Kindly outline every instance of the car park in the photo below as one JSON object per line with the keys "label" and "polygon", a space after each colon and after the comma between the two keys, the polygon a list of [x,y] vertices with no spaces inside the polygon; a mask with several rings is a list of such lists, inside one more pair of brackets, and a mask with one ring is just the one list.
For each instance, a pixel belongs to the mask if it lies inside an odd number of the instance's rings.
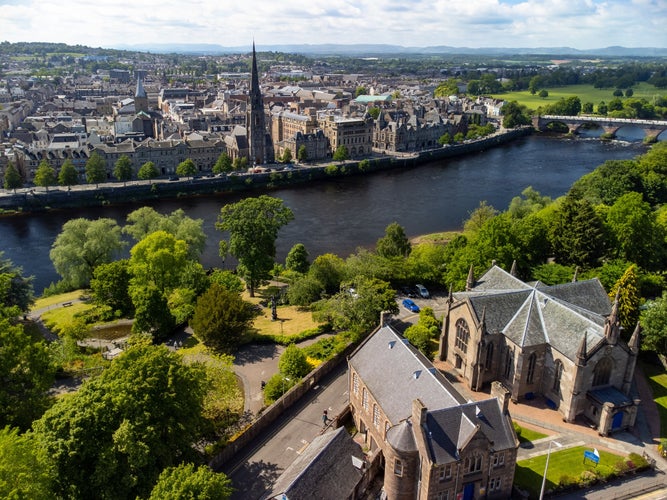
{"label": "car park", "polygon": [[413,298],[417,297],[417,295],[412,287],[404,286],[405,287],[401,287],[400,292],[401,294],[411,298]]}
{"label": "car park", "polygon": [[416,313],[420,311],[420,309],[418,305],[413,301],[411,299],[407,298],[402,301],[402,305],[408,310]]}
{"label": "car park", "polygon": [[428,290],[422,285],[418,283],[415,287],[420,297],[428,299],[429,297],[430,299],[430,294]]}

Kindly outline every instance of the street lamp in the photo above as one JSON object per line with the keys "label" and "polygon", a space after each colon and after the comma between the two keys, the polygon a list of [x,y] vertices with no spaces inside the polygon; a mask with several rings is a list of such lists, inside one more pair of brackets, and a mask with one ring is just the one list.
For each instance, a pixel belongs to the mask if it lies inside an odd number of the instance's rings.
{"label": "street lamp", "polygon": [[556,444],[558,447],[562,447],[562,444],[561,444],[556,441],[550,441],[547,456],[544,473],[539,499],[542,500],[544,496],[545,487],[546,483],[547,472],[548,468],[551,449],[551,444]]}
{"label": "street lamp", "polygon": [[283,387],[282,394],[284,395],[286,391],[285,390],[285,381],[290,382],[290,378],[286,377],[283,377],[282,382]]}

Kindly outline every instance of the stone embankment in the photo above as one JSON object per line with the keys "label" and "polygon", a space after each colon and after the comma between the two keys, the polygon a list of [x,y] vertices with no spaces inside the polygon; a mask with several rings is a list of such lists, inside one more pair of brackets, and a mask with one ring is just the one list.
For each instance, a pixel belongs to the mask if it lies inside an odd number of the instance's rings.
{"label": "stone embankment", "polygon": [[411,168],[424,163],[481,151],[504,144],[533,132],[531,126],[519,129],[500,132],[481,139],[420,152],[377,156],[362,160],[301,165],[297,168],[258,173],[248,173],[218,177],[200,177],[180,179],[176,181],[136,181],[125,183],[103,183],[98,186],[74,186],[70,189],[52,187],[47,190],[43,188],[21,189],[15,193],[5,191],[0,197],[0,210],[10,213],[18,213],[53,209],[108,205],[148,200],[223,193],[256,189],[270,189],[287,185],[298,184],[344,176],[364,174],[396,168]]}

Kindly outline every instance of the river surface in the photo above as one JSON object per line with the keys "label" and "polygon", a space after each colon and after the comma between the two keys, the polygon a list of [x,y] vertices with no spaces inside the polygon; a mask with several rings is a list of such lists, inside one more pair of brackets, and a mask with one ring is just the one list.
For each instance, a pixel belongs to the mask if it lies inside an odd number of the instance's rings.
{"label": "river surface", "polygon": [[[505,210],[512,198],[529,186],[553,198],[565,194],[573,182],[607,160],[631,158],[647,150],[640,142],[604,142],[593,139],[572,140],[534,135],[481,153],[430,163],[404,170],[397,170],[273,190],[269,194],[281,198],[293,211],[296,219],[280,230],[277,245],[277,260],[282,262],[290,248],[298,242],[305,244],[311,259],[328,251],[345,258],[359,247],[372,247],[390,222],[398,221],[409,237],[428,233],[458,229],[483,199],[499,210]],[[223,234],[214,228],[221,206],[248,196],[257,196],[258,192],[155,201],[138,204],[63,210],[27,215],[0,218],[0,251],[15,264],[22,267],[25,275],[34,275],[35,292],[40,295],[44,287],[60,279],[49,258],[49,251],[63,224],[72,218],[83,217],[91,219],[110,217],[122,225],[129,213],[145,204],[164,214],[181,207],[191,218],[202,219],[208,243],[201,259],[205,268],[223,265],[218,253],[218,244]]]}

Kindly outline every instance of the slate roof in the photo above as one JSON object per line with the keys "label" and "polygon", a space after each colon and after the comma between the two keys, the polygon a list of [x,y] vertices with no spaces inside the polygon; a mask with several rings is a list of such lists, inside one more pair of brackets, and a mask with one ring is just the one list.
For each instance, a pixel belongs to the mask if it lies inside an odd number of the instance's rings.
{"label": "slate roof", "polygon": [[419,398],[427,408],[445,408],[467,402],[432,364],[404,338],[388,326],[382,326],[365,341],[350,357],[349,363],[359,375],[370,392],[383,409],[388,419],[394,424],[409,417],[412,411],[412,400]]}
{"label": "slate roof", "polygon": [[274,485],[271,493],[266,498],[280,498],[284,494],[288,500],[296,500],[310,498],[337,500],[351,496],[363,473],[352,464],[352,456],[363,461],[363,453],[359,445],[354,442],[343,426],[332,432],[328,432],[315,438],[311,443],[281,475]]}
{"label": "slate roof", "polygon": [[491,333],[500,332],[513,342],[522,348],[544,344],[548,344],[572,361],[576,361],[577,350],[586,335],[588,347],[597,345],[604,337],[604,327],[605,317],[610,313],[611,305],[603,287],[597,279],[569,283],[562,285],[548,286],[538,282],[533,286],[528,285],[496,266],[494,266],[477,281],[473,290],[454,294],[455,298],[469,304],[479,322],[484,313],[487,331]]}
{"label": "slate roof", "polygon": [[427,411],[426,419],[422,429],[424,434],[431,461],[440,464],[450,463],[458,458],[458,450],[464,449],[468,442],[480,431],[491,443],[494,450],[512,449],[516,447],[515,437],[508,419],[503,413],[497,398],[493,398],[448,408]]}

